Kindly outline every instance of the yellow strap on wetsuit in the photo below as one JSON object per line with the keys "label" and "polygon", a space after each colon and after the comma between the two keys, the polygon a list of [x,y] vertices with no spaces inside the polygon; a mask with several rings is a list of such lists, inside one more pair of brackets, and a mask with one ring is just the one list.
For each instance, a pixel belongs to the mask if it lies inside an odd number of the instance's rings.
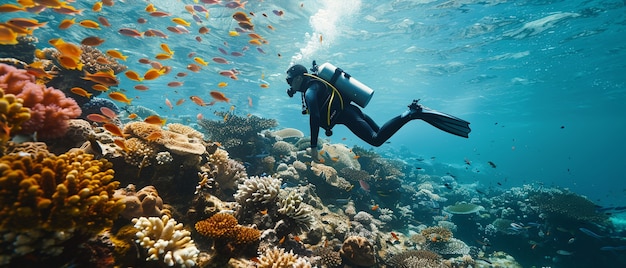
{"label": "yellow strap on wetsuit", "polygon": [[323,79],[317,76],[311,74],[305,73],[303,75],[310,77],[322,82],[323,83],[328,86],[332,89],[332,91],[328,105],[327,114],[327,124],[330,128],[331,114],[331,105],[334,99],[336,93],[339,97],[341,105],[341,108],[343,111],[344,107],[343,99],[339,90],[330,83]]}

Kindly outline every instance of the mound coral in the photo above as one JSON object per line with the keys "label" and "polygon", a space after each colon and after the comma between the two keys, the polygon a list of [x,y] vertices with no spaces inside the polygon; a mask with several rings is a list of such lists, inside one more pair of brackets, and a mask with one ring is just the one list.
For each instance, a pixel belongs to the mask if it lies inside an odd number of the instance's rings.
{"label": "mound coral", "polygon": [[218,213],[205,220],[200,221],[195,224],[195,229],[202,235],[210,238],[214,240],[214,248],[224,257],[229,258],[247,254],[255,254],[259,241],[260,235],[260,231],[254,228],[239,225],[237,219],[230,214],[224,213]]}
{"label": "mound coral", "polygon": [[163,208],[163,202],[156,189],[154,186],[147,186],[137,191],[134,184],[130,184],[126,187],[115,191],[114,196],[115,198],[119,198],[125,203],[125,209],[119,214],[125,218],[130,219],[142,217],[160,216],[164,214],[164,213],[169,214],[168,210]]}
{"label": "mound coral", "polygon": [[370,241],[363,237],[355,236],[351,236],[346,238],[341,248],[340,253],[346,260],[355,265],[362,266],[372,266],[376,264],[376,255],[374,247]]}
{"label": "mound coral", "polygon": [[450,238],[450,239],[444,242],[427,242],[423,248],[445,256],[451,256],[456,255],[460,256],[469,254],[470,250],[469,246],[462,241],[458,239],[454,238]]}
{"label": "mound coral", "polygon": [[62,137],[68,129],[68,120],[80,116],[81,110],[74,99],[66,97],[62,91],[39,84],[35,83],[35,77],[27,73],[27,72],[5,64],[0,64],[0,86],[4,89],[6,94],[13,94],[17,97],[23,99],[23,106],[31,109],[31,116],[29,120],[23,123],[23,133],[32,133],[39,131],[38,136],[42,138],[55,138]]}
{"label": "mound coral", "polygon": [[30,119],[30,109],[23,107],[23,100],[18,98],[12,94],[5,94],[0,85],[0,148],[10,139],[11,135],[20,131],[23,123]]}
{"label": "mound coral", "polygon": [[183,223],[179,223],[164,214],[161,218],[157,217],[142,217],[133,219],[134,227],[139,230],[136,234],[137,239],[136,242],[140,244],[144,249],[147,249],[148,256],[146,260],[157,260],[162,259],[165,264],[173,267],[176,263],[182,267],[191,267],[195,266],[199,251],[196,247],[194,242],[191,238],[191,233],[184,229]]}
{"label": "mound coral", "polygon": [[62,243],[75,237],[74,247],[79,244],[81,239],[86,239],[112,225],[124,207],[123,202],[113,199],[113,193],[119,187],[119,182],[113,180],[114,174],[111,163],[106,160],[94,160],[92,155],[86,154],[81,151],[76,151],[57,156],[41,153],[31,156],[23,156],[19,154],[10,154],[0,158],[0,205],[0,233],[7,244],[0,251],[0,258],[5,261],[33,252],[39,253],[43,256],[56,256],[63,252],[68,245]]}

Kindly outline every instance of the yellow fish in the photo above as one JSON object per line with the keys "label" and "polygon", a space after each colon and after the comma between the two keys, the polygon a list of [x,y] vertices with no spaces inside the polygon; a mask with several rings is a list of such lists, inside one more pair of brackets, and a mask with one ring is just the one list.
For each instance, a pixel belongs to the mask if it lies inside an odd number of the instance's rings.
{"label": "yellow fish", "polygon": [[83,20],[79,22],[79,26],[80,25],[86,28],[95,29],[100,29],[100,27],[98,23],[92,20]]}
{"label": "yellow fish", "polygon": [[118,92],[112,92],[107,95],[113,100],[125,103],[129,105],[131,104],[132,99],[128,99],[127,96],[122,93]]}
{"label": "yellow fish", "polygon": [[108,50],[107,49],[106,54],[114,58],[126,61],[126,60],[128,56],[123,55],[122,53],[116,50]]}
{"label": "yellow fish", "polygon": [[164,52],[166,52],[168,54],[172,55],[174,54],[174,50],[173,52],[168,45],[164,43],[163,42],[160,46]]}
{"label": "yellow fish", "polygon": [[233,37],[238,36],[239,36],[239,33],[236,31],[229,31],[229,36]]}
{"label": "yellow fish", "polygon": [[139,81],[139,82],[144,80],[137,72],[130,70],[129,70],[125,72],[125,76],[130,79],[135,81]]}
{"label": "yellow fish", "polygon": [[219,82],[217,86],[221,88],[226,87],[228,84],[225,82]]}
{"label": "yellow fish", "polygon": [[194,61],[202,65],[206,66],[209,64],[201,58],[199,57],[194,57]]}
{"label": "yellow fish", "polygon": [[17,37],[18,35],[14,31],[7,27],[0,25],[0,44],[3,45],[13,45],[18,44]]}
{"label": "yellow fish", "polygon": [[76,18],[72,18],[74,19],[65,19],[59,24],[58,28],[61,29],[67,29],[73,25],[75,24]]}
{"label": "yellow fish", "polygon": [[173,18],[172,21],[177,24],[189,27],[192,24],[188,22],[187,21],[181,18],[176,17],[178,18]]}

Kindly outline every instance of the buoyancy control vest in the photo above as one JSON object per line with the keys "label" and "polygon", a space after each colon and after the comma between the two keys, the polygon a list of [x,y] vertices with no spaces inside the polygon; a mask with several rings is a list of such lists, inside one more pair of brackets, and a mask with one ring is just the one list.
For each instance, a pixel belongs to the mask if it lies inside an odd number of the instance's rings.
{"label": "buoyancy control vest", "polygon": [[304,75],[322,83],[326,86],[328,94],[320,110],[325,116],[322,121],[321,127],[325,129],[326,136],[332,136],[332,129],[336,123],[336,119],[343,110],[345,104],[353,102],[364,108],[366,107],[373,95],[374,91],[351,76],[342,70],[327,62],[319,66],[313,60],[313,68],[310,70],[315,73],[311,74],[305,73]]}

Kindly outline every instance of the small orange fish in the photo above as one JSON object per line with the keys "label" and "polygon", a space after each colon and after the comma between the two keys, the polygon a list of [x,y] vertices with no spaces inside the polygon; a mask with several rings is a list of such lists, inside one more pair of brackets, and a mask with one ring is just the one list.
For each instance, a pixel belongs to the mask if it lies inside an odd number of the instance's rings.
{"label": "small orange fish", "polygon": [[185,99],[181,99],[183,98],[179,99],[176,103],[177,107],[178,106],[184,103]]}
{"label": "small orange fish", "polygon": [[111,62],[107,59],[104,57],[101,56],[97,58],[96,61],[97,63],[105,65],[107,64],[111,64]]}
{"label": "small orange fish", "polygon": [[83,27],[91,29],[96,29],[100,30],[101,29],[99,23],[92,20],[83,20],[79,22],[79,26],[80,25]]}
{"label": "small orange fish", "polygon": [[145,138],[148,141],[155,141],[163,137],[163,133],[160,131],[156,131],[152,133]]}
{"label": "small orange fish", "polygon": [[166,119],[163,119],[157,115],[153,115],[146,117],[144,120],[144,122],[151,124],[158,125],[164,125],[166,121]]}
{"label": "small orange fish", "polygon": [[333,157],[330,159],[334,162],[338,162],[339,160],[339,158],[337,157]]}
{"label": "small orange fish", "polygon": [[199,57],[194,57],[194,61],[204,66],[206,66],[209,64],[201,58]]}
{"label": "small orange fish", "polygon": [[109,70],[105,71],[99,71],[95,73],[92,74],[86,71],[84,72],[86,77],[82,77],[82,79],[87,80],[89,80],[93,82],[107,86],[117,86],[119,83],[113,71],[114,70]]}
{"label": "small orange fish", "polygon": [[82,45],[91,46],[98,46],[105,42],[105,40],[100,38],[96,36],[91,36],[84,38],[81,42]]}
{"label": "small orange fish", "polygon": [[145,73],[143,77],[146,80],[153,80],[157,78],[162,74],[159,70],[152,68]]}
{"label": "small orange fish", "polygon": [[121,139],[116,139],[114,140],[114,144],[115,144],[122,149],[127,152],[128,152],[128,149],[125,144],[125,140]]}
{"label": "small orange fish", "polygon": [[48,23],[46,22],[39,23],[36,19],[17,18],[13,18],[8,20],[7,23],[13,26],[17,26],[18,27],[36,29],[44,26]]}
{"label": "small orange fish", "polygon": [[101,84],[96,84],[91,87],[92,89],[97,91],[104,92],[108,91],[110,89],[106,86]]}
{"label": "small orange fish", "polygon": [[130,70],[129,70],[124,73],[126,77],[130,79],[131,80],[140,82],[144,80],[144,78],[140,76],[137,72]]}
{"label": "small orange fish", "polygon": [[112,110],[109,108],[105,107],[101,107],[100,110],[101,113],[106,116],[112,119],[113,119],[117,118],[117,114]]}
{"label": "small orange fish", "polygon": [[138,117],[139,116],[135,113],[130,113],[132,114],[128,115],[128,119],[134,119]]}
{"label": "small orange fish", "polygon": [[84,65],[80,60],[76,60],[76,59],[65,55],[61,55],[57,57],[57,59],[62,67],[66,69],[73,70],[75,69],[80,71]]}
{"label": "small orange fish", "polygon": [[107,117],[100,114],[90,114],[86,116],[87,119],[94,122],[101,123],[106,123],[110,122],[110,118]]}
{"label": "small orange fish", "polygon": [[105,129],[115,136],[124,137],[125,137],[125,135],[120,128],[116,125],[109,123],[105,123],[103,126]]}
{"label": "small orange fish", "polygon": [[283,236],[279,241],[279,242],[277,243],[282,244],[285,242],[286,236]]}
{"label": "small orange fish", "polygon": [[301,242],[301,240],[299,236],[294,236],[294,241],[299,242]]}
{"label": "small orange fish", "polygon": [[260,40],[256,39],[252,39],[247,43],[249,43],[253,45],[261,46],[262,44]]}
{"label": "small orange fish", "polygon": [[178,18],[173,18],[172,21],[173,22],[180,25],[189,27],[190,25],[191,27],[191,23],[190,23],[185,20],[181,18],[176,17]]}
{"label": "small orange fish", "polygon": [[264,88],[269,88],[269,85],[264,83],[259,85],[261,86],[259,87]]}
{"label": "small orange fish", "polygon": [[225,82],[219,82],[217,86],[221,88],[226,87],[228,84]]}
{"label": "small orange fish", "polygon": [[5,13],[22,11],[26,10],[22,7],[16,5],[10,4],[4,4],[0,6],[0,13]]}
{"label": "small orange fish", "polygon": [[204,106],[208,105],[199,97],[197,96],[190,96],[190,99],[196,104],[200,106]]}
{"label": "small orange fish", "polygon": [[178,87],[183,85],[184,83],[185,82],[177,81],[172,81],[174,82],[169,82],[167,85],[170,87]]}
{"label": "small orange fish", "polygon": [[217,101],[228,102],[231,100],[225,96],[222,92],[216,91],[211,91],[210,93],[211,97],[212,97]]}
{"label": "small orange fish", "polygon": [[399,239],[399,237],[393,232],[390,233],[393,238],[398,241]]}
{"label": "small orange fish", "polygon": [[166,105],[171,109],[169,110],[173,110],[173,106],[169,99],[167,97],[165,100]]}
{"label": "small orange fish", "polygon": [[376,211],[379,207],[379,205],[375,205],[371,207],[372,212],[373,211]]}
{"label": "small orange fish", "polygon": [[107,49],[106,54],[114,58],[126,61],[126,59],[129,57],[122,54],[122,53],[116,50],[108,50]]}
{"label": "small orange fish", "polygon": [[63,30],[67,29],[73,25],[75,24],[76,18],[74,18],[70,20],[69,19],[65,19],[59,24],[58,28]]}
{"label": "small orange fish", "polygon": [[201,67],[197,65],[192,63],[192,64],[187,65],[187,69],[193,72],[198,72],[202,69]]}
{"label": "small orange fish", "polygon": [[111,26],[110,22],[104,17],[100,16],[99,15],[98,20],[102,26],[109,27]]}
{"label": "small orange fish", "polygon": [[261,210],[260,212],[262,215],[266,215],[268,213],[268,209],[263,209],[265,210]]}
{"label": "small orange fish", "polygon": [[113,100],[125,103],[130,106],[132,99],[128,99],[126,95],[122,93],[118,92],[112,92],[108,94],[109,98],[113,99]]}
{"label": "small orange fish", "polygon": [[157,10],[152,3],[151,3],[147,5],[145,9],[146,12],[155,12]]}
{"label": "small orange fish", "polygon": [[149,89],[149,87],[141,84],[140,85],[136,85],[133,87],[137,90],[144,91]]}
{"label": "small orange fish", "polygon": [[173,52],[168,45],[164,43],[163,42],[160,46],[164,52],[165,52],[170,55],[173,55],[174,54],[174,50]]}
{"label": "small orange fish", "polygon": [[96,2],[92,7],[92,11],[96,12],[100,12],[102,9],[102,2]]}
{"label": "small orange fish", "polygon": [[206,34],[210,32],[210,29],[208,27],[204,26],[200,27],[202,28],[199,28],[198,32],[201,34]]}
{"label": "small orange fish", "polygon": [[173,54],[162,53],[160,53],[156,55],[155,58],[159,60],[166,60],[171,59],[172,55]]}
{"label": "small orange fish", "polygon": [[87,91],[82,88],[78,87],[74,87],[70,89],[71,92],[80,96],[86,97],[87,98],[91,98],[92,94],[87,92]]}
{"label": "small orange fish", "polygon": [[356,155],[352,158],[357,159],[361,158],[360,157],[359,155]]}

